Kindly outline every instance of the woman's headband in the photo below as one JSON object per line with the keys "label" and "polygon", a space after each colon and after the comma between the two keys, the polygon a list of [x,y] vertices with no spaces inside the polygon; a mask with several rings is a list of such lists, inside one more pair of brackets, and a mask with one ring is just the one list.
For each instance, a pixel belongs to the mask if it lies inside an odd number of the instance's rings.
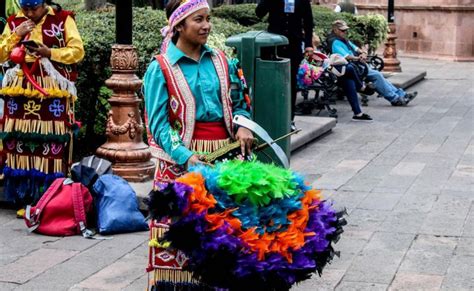
{"label": "woman's headband", "polygon": [[33,8],[44,3],[44,0],[20,0],[19,3],[21,7]]}
{"label": "woman's headband", "polygon": [[168,25],[161,29],[161,33],[164,38],[162,44],[160,52],[165,53],[173,35],[173,30],[175,26],[190,15],[199,10],[205,8],[209,9],[209,6],[207,0],[183,0],[178,8],[173,12],[169,18]]}

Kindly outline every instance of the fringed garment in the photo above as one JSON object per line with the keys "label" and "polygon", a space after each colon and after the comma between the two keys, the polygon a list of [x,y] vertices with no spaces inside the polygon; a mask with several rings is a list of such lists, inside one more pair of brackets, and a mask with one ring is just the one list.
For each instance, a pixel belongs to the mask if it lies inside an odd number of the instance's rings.
{"label": "fringed garment", "polygon": [[[165,56],[161,55],[156,57],[161,67],[166,80],[169,97],[168,107],[170,124],[179,133],[179,137],[188,148],[197,154],[204,154],[213,152],[230,143],[232,135],[232,112],[231,101],[229,97],[229,77],[227,59],[221,51],[212,55],[212,59],[220,82],[221,99],[223,106],[224,120],[216,122],[195,122],[195,100],[178,64],[172,66]],[[179,250],[173,248],[168,244],[159,243],[167,229],[170,220],[164,219],[162,220],[152,220],[150,224],[149,263],[147,269],[150,275],[148,287],[152,290],[214,290],[201,283],[193,277],[192,273],[183,270],[188,258]],[[152,135],[148,130],[148,141],[154,155],[158,157],[157,166],[155,173],[154,188],[158,189],[163,182],[171,182],[186,172],[186,168],[175,163],[154,140]]]}
{"label": "fringed garment", "polygon": [[[39,58],[34,63],[26,63],[35,81],[48,93],[47,97],[33,87],[26,77],[19,65],[7,70],[3,79],[0,95],[4,100],[4,109],[3,130],[0,134],[0,141],[4,158],[3,172],[5,180],[5,191],[7,199],[14,201],[22,206],[29,203],[35,203],[55,178],[66,176],[72,157],[72,141],[71,126],[74,122],[74,102],[77,97],[76,89],[73,82],[77,77],[76,67],[53,62],[46,58]],[[43,43],[49,47],[66,47],[65,38],[64,23],[71,12],[62,11],[52,15],[48,14],[43,24]],[[27,18],[17,17],[11,16],[8,23],[12,31]],[[45,29],[45,27],[54,28],[54,33]]]}

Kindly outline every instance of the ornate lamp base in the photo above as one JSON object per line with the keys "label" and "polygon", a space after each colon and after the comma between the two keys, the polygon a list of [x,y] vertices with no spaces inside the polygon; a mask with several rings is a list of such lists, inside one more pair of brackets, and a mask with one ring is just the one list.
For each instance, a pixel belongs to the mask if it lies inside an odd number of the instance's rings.
{"label": "ornate lamp base", "polygon": [[385,44],[385,49],[383,53],[384,68],[383,71],[390,72],[401,72],[400,62],[397,58],[397,53],[396,44],[395,40],[397,39],[396,32],[396,27],[395,23],[389,23],[389,33],[387,38],[387,42]]}
{"label": "ornate lamp base", "polygon": [[111,65],[113,74],[106,82],[107,87],[114,91],[109,101],[112,108],[109,112],[106,130],[107,142],[97,149],[96,154],[99,156],[109,160],[113,163],[112,168],[114,173],[129,181],[136,182],[141,182],[153,179],[155,166],[151,160],[151,153],[148,146],[144,143],[142,138],[144,130],[144,126],[141,120],[140,113],[138,106],[140,102],[135,92],[141,87],[142,81],[134,74],[138,65],[138,58],[136,50],[133,45],[126,45],[116,44],[112,46]]}

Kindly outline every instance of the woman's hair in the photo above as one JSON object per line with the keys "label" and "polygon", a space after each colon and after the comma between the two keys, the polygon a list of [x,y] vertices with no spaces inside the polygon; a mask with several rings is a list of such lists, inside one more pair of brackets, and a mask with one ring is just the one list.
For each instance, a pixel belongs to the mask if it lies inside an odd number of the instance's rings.
{"label": "woman's hair", "polygon": [[[180,5],[182,1],[183,0],[170,0],[166,6],[165,8],[166,14],[167,19],[169,20],[172,14]],[[173,37],[172,35],[171,41],[176,44],[177,41],[179,37],[179,32],[175,30],[173,32]],[[175,25],[175,27],[180,24],[181,23],[179,23]]]}
{"label": "woman's hair", "polygon": [[62,7],[58,4],[54,2],[51,1],[53,0],[46,0],[43,2],[51,6],[55,6],[54,10],[55,9],[58,12],[62,10]]}

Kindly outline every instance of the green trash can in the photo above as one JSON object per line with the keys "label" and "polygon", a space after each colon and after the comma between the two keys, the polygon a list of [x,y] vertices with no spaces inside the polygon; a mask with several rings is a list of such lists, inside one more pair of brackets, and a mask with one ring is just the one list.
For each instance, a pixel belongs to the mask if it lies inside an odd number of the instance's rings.
{"label": "green trash can", "polygon": [[[290,60],[286,58],[279,58],[276,52],[278,46],[284,45],[288,44],[288,40],[285,36],[270,33],[263,31],[251,31],[249,32],[240,34],[229,37],[226,41],[226,45],[235,48],[244,73],[252,100],[253,116],[253,120],[266,130],[271,137],[275,139],[290,132],[291,112],[290,65]],[[259,159],[266,161],[271,160],[281,165],[280,161],[271,150],[267,150],[264,154],[259,154]],[[290,156],[290,138],[286,138],[277,142],[289,159]]]}

